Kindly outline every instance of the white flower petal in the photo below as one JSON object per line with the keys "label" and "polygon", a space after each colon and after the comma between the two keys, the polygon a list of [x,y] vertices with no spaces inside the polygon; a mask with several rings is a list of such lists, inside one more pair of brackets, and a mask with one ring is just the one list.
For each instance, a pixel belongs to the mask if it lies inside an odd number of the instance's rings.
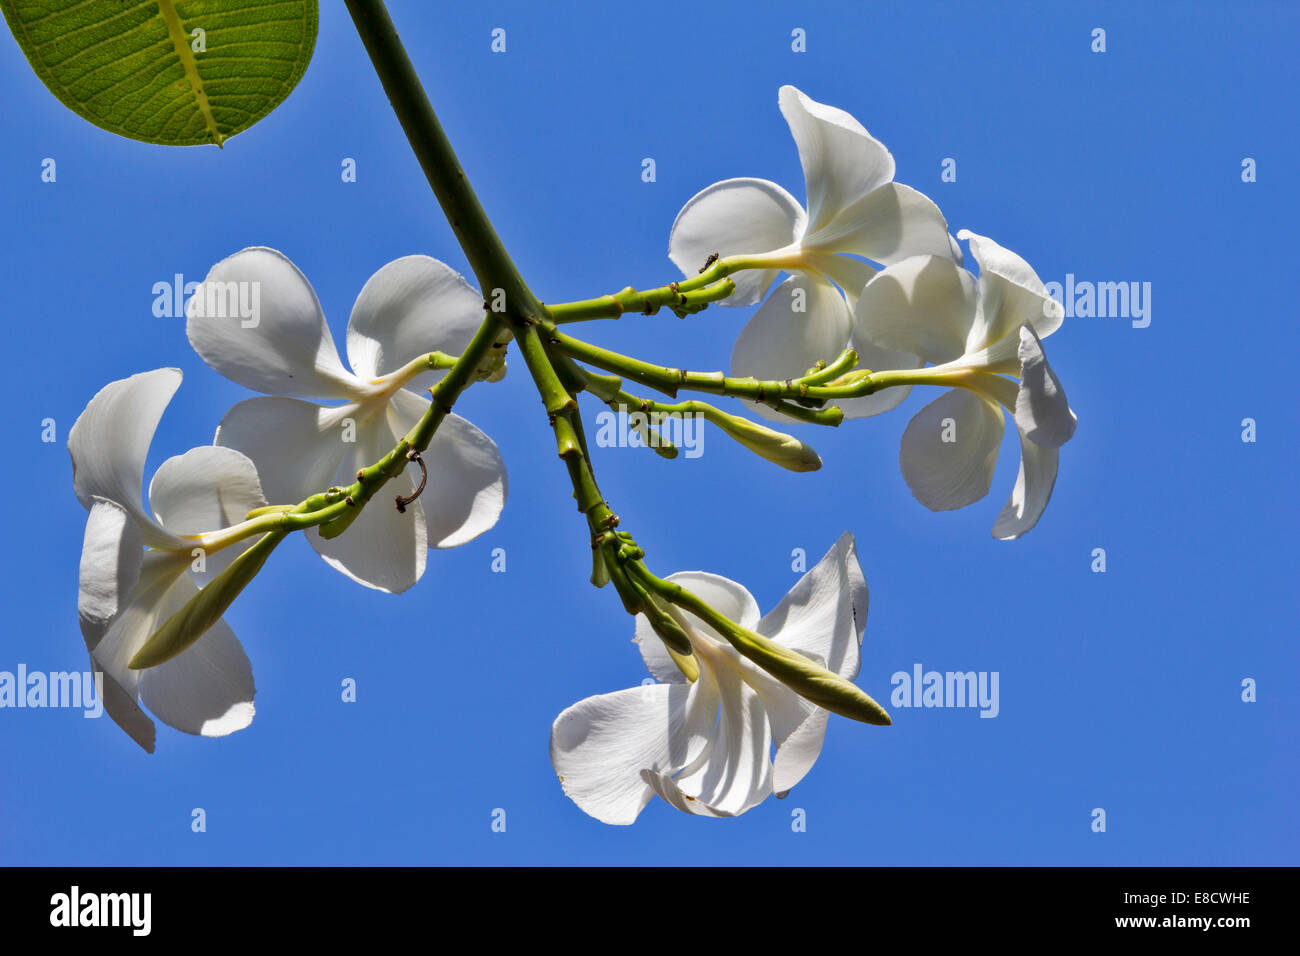
{"label": "white flower petal", "polygon": [[585,812],[603,822],[618,825],[632,824],[653,794],[641,777],[643,769],[675,771],[692,761],[704,747],[717,711],[716,691],[711,680],[704,678],[691,685],[646,685],[588,698],[566,709],[555,719],[550,738],[550,758],[566,794]]}
{"label": "white flower petal", "polygon": [[820,755],[824,741],[830,712],[821,708],[814,707],[794,729],[782,737],[777,737],[777,750],[773,763],[773,789],[778,797],[783,797],[806,776]]}
{"label": "white flower petal", "polygon": [[1019,355],[1021,366],[1021,382],[1015,404],[1014,413],[1018,428],[1024,437],[1043,447],[1058,448],[1073,436],[1077,423],[1077,418],[1070,408],[1063,388],[1047,361],[1039,338],[1029,325],[1021,326]]}
{"label": "white flower petal", "polygon": [[107,674],[91,653],[90,664],[93,672],[102,676],[102,701],[104,710],[117,725],[148,753],[155,752],[156,730],[153,720],[148,717],[139,705],[133,692],[129,693],[112,677]]}
{"label": "white flower petal", "polygon": [[1046,288],[1030,265],[1022,257],[989,238],[975,233],[967,229],[961,229],[957,235],[958,239],[968,241],[973,255],[981,271],[995,274],[1030,291],[1043,295],[1047,294]]}
{"label": "white flower petal", "polygon": [[68,437],[68,447],[72,461],[74,490],[80,502],[89,509],[95,497],[117,502],[138,522],[146,544],[166,546],[173,538],[160,528],[144,508],[141,492],[144,466],[151,441],[164,411],[181,382],[181,372],[171,367],[139,374],[108,384],[95,395],[73,425]]}
{"label": "white flower petal", "polygon": [[[224,620],[219,620],[184,652],[164,663],[140,672],[139,687],[140,698],[155,716],[173,728],[187,733],[211,737],[224,736],[248,726],[253,720],[255,687],[250,663],[238,639]],[[166,594],[158,620],[163,623],[199,591],[188,578],[181,576]]]}
{"label": "white flower petal", "polygon": [[873,190],[843,209],[816,232],[805,236],[801,243],[803,249],[860,255],[879,263],[890,264],[915,255],[933,255],[951,259],[952,247],[946,221],[936,204],[928,197],[911,187],[891,182]]}
{"label": "white flower petal", "polygon": [[[484,314],[483,298],[456,270],[426,255],[411,255],[394,260],[380,268],[365,284],[353,307],[347,330],[347,356],[356,375],[363,380],[371,380],[393,372],[423,354],[438,350],[453,355],[462,354],[480,325]],[[427,387],[446,373],[436,371],[413,381],[412,387]]]}
{"label": "white flower petal", "polygon": [[[78,616],[87,649],[93,652],[118,616],[128,604],[139,580],[143,557],[143,545],[137,523],[127,511],[115,502],[94,497],[88,517],[79,572]],[[136,703],[134,683],[129,692],[112,676],[105,672],[92,653],[90,659],[92,671],[102,675],[102,704],[109,717],[147,752],[154,752],[156,734],[153,722]]]}
{"label": "white flower petal", "polygon": [[717,723],[707,745],[690,765],[670,781],[642,777],[672,805],[689,813],[707,815],[739,815],[761,802],[772,793],[771,732],[767,713],[759,696],[743,679],[736,652],[728,648],[717,648],[707,657],[727,656],[736,660],[701,667],[701,677],[691,687],[696,688],[710,678],[716,682],[719,706]]}
{"label": "white flower petal", "polygon": [[345,457],[351,459],[355,446],[346,439],[358,435],[361,406],[355,403],[331,407],[324,407],[298,400],[277,397],[248,399],[233,406],[222,419],[214,440],[217,445],[232,449],[247,457],[254,466],[265,498],[270,504],[294,505],[311,495],[323,491],[332,484]]}
{"label": "white flower petal", "polygon": [[813,658],[835,673],[850,680],[857,676],[860,664],[860,647],[868,609],[868,589],[858,560],[855,541],[851,533],[845,532],[815,566],[804,574],[776,607],[762,618],[755,630],[783,645]]}
{"label": "white flower petal", "polygon": [[[780,603],[761,620],[756,630],[852,681],[860,668],[860,647],[868,609],[868,589],[858,561],[853,535],[846,532],[817,564],[802,577]],[[758,694],[766,709],[777,750],[773,765],[773,788],[778,795],[784,795],[808,773],[821,752],[829,712],[812,704],[755,667],[746,669],[746,680]]]}
{"label": "white flower petal", "polygon": [[[400,593],[415,584],[425,571],[428,550],[426,525],[420,500],[413,501],[402,514],[395,509],[395,496],[411,496],[415,486],[410,469],[384,485],[342,534],[330,539],[321,538],[319,527],[306,531],[308,543],[333,567],[359,583],[388,593]],[[398,443],[381,409],[357,425],[357,440],[350,455],[345,456],[332,484],[343,486],[353,484],[357,470],[377,462]]]}
{"label": "white flower petal", "polygon": [[159,523],[175,535],[192,535],[226,528],[243,520],[248,512],[266,505],[253,461],[229,447],[202,446],[165,460],[152,477],[149,492],[150,507]]}
{"label": "white flower petal", "polygon": [[955,237],[950,232],[948,237],[949,245],[949,254],[953,261],[959,266],[964,266],[964,255],[962,250]]}
{"label": "white flower petal", "polygon": [[909,424],[902,437],[900,451],[900,464],[904,478],[916,499],[933,511],[950,510],[964,507],[988,494],[1005,426],[1001,409],[980,393],[955,387],[919,411]]}
{"label": "white flower petal", "polygon": [[[450,548],[464,544],[495,526],[504,507],[508,492],[506,468],[498,447],[485,433],[460,416],[450,413],[443,420],[423,456],[428,472],[426,488],[420,497],[427,529],[429,547]],[[405,435],[417,422],[429,405],[430,401],[402,388],[393,397],[388,421],[396,436]]]}
{"label": "white flower petal", "polygon": [[794,87],[786,85],[779,90],[779,104],[796,142],[806,181],[809,221],[805,234],[813,235],[842,210],[860,197],[893,179],[895,168],[893,157],[857,120],[845,111],[814,101]]}
{"label": "white flower petal", "polygon": [[357,391],[356,379],[341,364],[324,316],[310,283],[289,259],[274,249],[247,248],[215,264],[187,306],[186,334],[192,346],[209,366],[233,381],[259,392],[298,397],[347,398]]}
{"label": "white flower petal", "polygon": [[[762,179],[738,178],[715,183],[691,198],[677,215],[670,234],[669,258],[689,278],[696,276],[711,255],[727,256],[773,252],[791,245],[803,231],[806,215],[799,203],[777,184]],[[719,304],[730,306],[747,306],[760,302],[779,270],[744,270],[730,276],[736,285],[735,292]]]}
{"label": "white flower petal", "polygon": [[1012,540],[1026,533],[1035,526],[1050,500],[1058,472],[1059,449],[1040,446],[1029,440],[1022,433],[1020,437],[1021,459],[1019,472],[1009,500],[996,520],[992,531],[993,537],[1003,540]]}
{"label": "white flower petal", "polygon": [[751,376],[761,379],[787,379],[801,376],[819,361],[833,361],[847,347],[851,332],[850,316],[842,295],[832,284],[814,276],[799,274],[787,278],[756,312],[741,332],[731,355],[731,375],[736,376]]}
{"label": "white flower petal", "polygon": [[1051,298],[1041,280],[1024,259],[993,241],[962,229],[957,236],[970,242],[972,254],[980,266],[980,308],[970,327],[964,352],[972,355],[986,349],[992,352],[986,361],[990,366],[1014,354],[1018,344],[1017,329],[1028,323],[1043,339],[1060,327],[1064,313],[1061,305]]}
{"label": "white flower petal", "polygon": [[100,498],[93,498],[87,520],[79,569],[78,615],[87,650],[93,650],[126,603],[139,578],[143,556],[143,544],[137,524],[126,510],[115,502]]}
{"label": "white flower petal", "polygon": [[948,257],[931,255],[908,258],[883,270],[867,284],[857,302],[853,321],[856,342],[866,339],[882,348],[920,356],[927,361],[941,364],[963,356],[969,330],[977,309],[978,285],[973,275],[957,266]]}
{"label": "white flower petal", "polygon": [[125,604],[91,652],[94,660],[114,682],[133,700],[138,696],[138,681],[140,672],[129,668],[128,663],[163,621],[160,615],[170,590],[184,575],[190,559],[188,555],[164,551],[146,551],[143,556],[139,577]]}
{"label": "white flower petal", "polygon": [[696,797],[685,794],[677,785],[670,775],[662,772],[643,770],[640,775],[650,793],[658,795],[671,806],[683,812],[694,815],[716,818],[735,817],[737,813],[718,810],[699,801]]}

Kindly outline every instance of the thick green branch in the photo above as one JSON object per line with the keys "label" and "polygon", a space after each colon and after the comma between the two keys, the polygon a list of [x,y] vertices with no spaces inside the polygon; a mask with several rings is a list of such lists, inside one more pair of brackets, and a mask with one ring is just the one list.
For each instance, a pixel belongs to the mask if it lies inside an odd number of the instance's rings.
{"label": "thick green branch", "polygon": [[346,0],[346,5],[401,126],[485,294],[491,289],[504,288],[509,300],[515,299],[523,289],[522,279],[475,194],[436,115],[382,0]]}

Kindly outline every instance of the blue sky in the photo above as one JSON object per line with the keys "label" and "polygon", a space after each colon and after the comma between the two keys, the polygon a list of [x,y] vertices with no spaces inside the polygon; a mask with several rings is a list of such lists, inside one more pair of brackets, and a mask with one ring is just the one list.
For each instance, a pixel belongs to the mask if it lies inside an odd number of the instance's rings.
{"label": "blue sky", "polygon": [[[288,543],[226,616],[253,659],[258,711],[253,726],[225,740],[194,739],[160,725],[157,752],[147,756],[111,723],[68,710],[0,710],[0,862],[15,864],[831,863],[846,864],[1296,864],[1297,854],[1296,450],[1295,322],[1285,228],[1296,208],[1293,48],[1300,12],[1286,4],[738,4],[393,4],[390,10],[479,195],[535,292],[550,303],[672,281],[667,231],[684,200],[719,178],[764,176],[803,196],[799,159],[775,100],[784,82],[852,113],[895,154],[898,179],[934,197],[952,225],[990,236],[1028,258],[1044,280],[1151,282],[1151,321],[1075,316],[1048,343],[1080,424],[1041,524],[1016,543],[993,541],[988,531],[1015,479],[1018,452],[1010,429],[989,497],[961,511],[933,515],[912,498],[898,471],[898,439],[924,396],[883,417],[798,432],[823,455],[821,471],[797,476],[751,457],[710,429],[702,458],[665,463],[644,449],[601,449],[595,462],[603,489],[660,573],[701,568],[745,582],[766,611],[794,584],[793,548],[816,560],[845,529],[854,531],[872,596],[859,684],[883,702],[898,670],[998,672],[1001,711],[894,708],[890,729],[833,719],[819,764],[791,794],[729,822],[690,818],[656,801],[632,828],[609,828],[583,815],[562,793],[546,755],[551,720],[575,700],[637,684],[645,675],[616,595],[586,585],[591,554],[552,440],[518,356],[503,384],[475,386],[456,407],[497,441],[510,467],[510,498],[498,527],[465,547],[432,555],[422,582],[397,598],[347,583],[299,540]],[[180,273],[195,281],[229,252],[259,243],[283,250],[311,279],[338,338],[362,283],[386,261],[419,251],[466,269],[340,4],[324,3],[314,63],[281,108],[224,148],[169,149],[125,140],[85,124],[43,89],[9,35],[0,36],[0,204],[10,370],[1,434],[10,476],[1,595],[0,670],[68,670],[86,666],[76,619],[77,570],[85,513],[72,493],[66,431],[100,386],[140,370],[177,365],[186,377],[155,438],[150,465],[208,440],[226,408],[249,394],[208,369],[187,346],[182,321],[152,315],[152,285]],[[667,365],[720,369],[750,310],[713,308],[683,322],[666,313],[585,327],[590,339]],[[42,158],[57,160],[57,183],[40,182]],[[357,160],[357,183],[340,181],[342,158]],[[356,679],[358,701],[341,702],[340,682]],[[489,50],[494,27],[506,29],[506,53]],[[492,549],[505,548],[507,572],[491,572]],[[793,29],[806,30],[807,53],[791,52]],[[58,442],[40,441],[44,418],[55,419]],[[957,182],[940,182],[944,159],[956,159]],[[207,832],[191,832],[192,810],[205,809]],[[1093,808],[1106,810],[1106,832],[1092,832]],[[1256,420],[1257,441],[1242,442],[1244,418]],[[641,181],[645,157],[656,160],[656,182]]]}

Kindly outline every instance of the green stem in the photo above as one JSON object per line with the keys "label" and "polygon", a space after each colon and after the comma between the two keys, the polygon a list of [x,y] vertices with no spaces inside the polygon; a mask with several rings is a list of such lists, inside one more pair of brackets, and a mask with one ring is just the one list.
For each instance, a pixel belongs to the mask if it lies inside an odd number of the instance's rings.
{"label": "green stem", "polygon": [[763,270],[801,267],[805,264],[796,258],[785,259],[768,255],[758,256],[738,255],[719,259],[701,269],[698,275],[679,281],[676,286],[680,292],[690,293],[709,286],[738,271],[757,269]]}
{"label": "green stem", "polygon": [[655,314],[661,307],[669,307],[680,317],[700,311],[710,303],[724,299],[734,292],[734,283],[728,278],[708,287],[687,293],[681,292],[677,283],[646,291],[639,291],[629,287],[617,293],[596,298],[547,306],[547,310],[554,323],[561,324],[595,319],[618,318],[626,313]]}
{"label": "green stem", "polygon": [[862,370],[839,374],[848,362],[856,363],[856,354],[847,350],[825,367],[798,378],[783,380],[762,380],[751,377],[732,377],[720,372],[698,372],[657,365],[582,341],[553,328],[547,333],[554,348],[578,360],[653,388],[675,398],[682,389],[745,399],[770,405],[803,420],[820,424],[838,424],[843,418],[839,409],[787,404],[783,407],[774,403],[810,402],[819,404],[870,395],[887,388],[908,385],[931,385],[988,390],[985,385],[1001,376],[975,369],[923,368],[875,372]]}
{"label": "green stem", "polygon": [[382,0],[346,0],[346,6],[396,115],[438,201],[485,294],[492,289],[505,288],[508,299],[514,299],[523,288],[522,279],[475,194],[436,115]]}

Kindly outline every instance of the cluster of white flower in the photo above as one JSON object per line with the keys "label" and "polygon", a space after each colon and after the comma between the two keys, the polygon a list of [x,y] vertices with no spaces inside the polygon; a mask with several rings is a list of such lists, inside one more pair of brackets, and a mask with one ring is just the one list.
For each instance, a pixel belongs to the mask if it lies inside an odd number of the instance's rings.
{"label": "cluster of white flower", "polygon": [[[963,229],[954,240],[937,205],[912,188],[893,182],[895,164],[890,152],[847,112],[813,101],[793,86],[780,90],[779,104],[795,139],[806,182],[808,211],[778,184],[758,179],[732,179],[714,184],[693,197],[679,213],[670,237],[670,258],[690,277],[713,255],[740,256],[759,267],[736,276],[737,292],[722,305],[751,305],[762,300],[781,270],[792,273],[763,303],[741,333],[731,356],[732,374],[779,380],[795,377],[851,345],[865,367],[874,370],[918,369],[928,363],[958,386],[917,412],[903,437],[900,459],[903,475],[918,501],[935,511],[960,508],[982,498],[989,490],[1003,432],[1003,406],[1013,414],[1021,436],[1022,468],[1010,499],[992,529],[997,538],[1012,539],[1032,529],[1043,512],[1056,480],[1059,447],[1072,436],[1076,419],[1043,353],[1041,341],[1062,325],[1063,311],[1025,260],[991,240]],[[847,417],[870,416],[892,409],[906,398],[909,388],[901,387],[838,402]],[[966,240],[980,270],[978,278],[964,269],[959,239]],[[780,415],[756,404],[763,414]]]}
{"label": "cluster of white flower", "polygon": [[[149,486],[154,518],[143,507],[140,492],[146,456],[162,414],[181,381],[179,369],[161,369],[109,384],[96,395],[71,429],[69,441],[77,496],[90,511],[81,561],[79,613],[94,667],[105,672],[106,710],[144,749],[153,750],[154,725],[138,706],[137,699],[171,727],[196,734],[221,737],[252,722],[254,686],[248,660],[233,632],[220,620],[187,650],[165,663],[140,670],[128,666],[151,634],[244,547],[234,535],[221,533],[270,503],[295,503],[332,485],[351,485],[358,470],[386,455],[418,420],[429,402],[405,386],[427,386],[443,374],[417,360],[428,352],[462,350],[481,321],[482,299],[454,270],[431,258],[412,255],[387,264],[366,283],[353,308],[346,339],[351,372],[344,368],[313,290],[298,268],[274,249],[243,249],[213,267],[204,284],[258,283],[261,312],[255,325],[236,315],[207,314],[191,300],[186,331],[193,347],[210,366],[245,387],[271,394],[234,405],[222,420],[213,446],[197,448],[162,464]],[[403,514],[390,507],[364,507],[344,535],[324,539],[314,527],[306,537],[328,563],[363,585],[389,592],[402,592],[421,578],[429,548],[449,548],[473,539],[495,525],[505,502],[507,473],[495,443],[466,419],[448,413],[428,450],[429,481]],[[406,475],[393,479],[396,492],[410,496],[416,488]],[[339,404],[320,406],[287,395],[335,399]]]}
{"label": "cluster of white flower", "polygon": [[[154,726],[139,704],[172,727],[203,736],[227,735],[252,721],[254,688],[249,660],[231,630],[220,619],[169,661],[141,668],[137,655],[153,633],[245,548],[240,526],[260,512],[342,486],[394,449],[430,408],[418,392],[443,374],[428,356],[465,351],[483,319],[483,298],[453,269],[424,255],[398,259],[379,270],[359,293],[348,324],[345,368],[310,283],[286,257],[271,249],[251,247],[214,265],[204,287],[258,289],[257,321],[189,305],[187,338],[206,363],[228,379],[266,395],[237,403],[222,419],[213,444],[165,461],[150,482],[148,510],[140,494],[146,457],[160,418],[181,381],[178,369],[161,369],[109,384],[93,398],[69,435],[76,493],[89,512],[81,564],[79,615],[94,667],[105,674],[105,709],[143,748],[153,750]],[[927,369],[929,382],[954,386],[918,412],[902,436],[901,470],[915,497],[932,510],[960,508],[987,494],[1003,433],[1003,408],[1012,413],[1021,438],[1021,472],[993,535],[1016,538],[1036,524],[1055,484],[1058,449],[1073,433],[1075,420],[1040,342],[1061,324],[1062,312],[1024,260],[990,240],[963,230],[955,240],[935,203],[894,180],[894,158],[854,118],[786,86],[779,95],[806,177],[807,209],[775,182],[734,178],[709,187],[686,203],[671,230],[670,257],[690,278],[716,257],[742,260],[728,305],[761,305],[738,338],[731,360],[732,375],[771,380],[794,379],[851,347],[870,371]],[[551,733],[550,756],[566,792],[583,810],[606,823],[630,824],[656,793],[683,812],[732,817],[799,783],[820,753],[829,713],[744,656],[717,629],[687,610],[666,609],[689,642],[696,668],[684,669],[642,614],[636,619],[636,640],[655,683],[586,699],[559,714]],[[429,478],[420,489],[406,473],[392,479],[406,507],[362,507],[343,535],[306,534],[326,562],[362,585],[394,593],[411,587],[425,571],[428,549],[463,545],[495,525],[506,498],[506,470],[495,443],[468,421],[448,412],[425,453]],[[690,571],[668,577],[741,628],[849,682],[857,675],[868,591],[848,532],[767,616],[744,586],[714,575]],[[849,418],[878,414],[899,405],[909,389],[898,387],[837,401]],[[968,241],[980,274],[966,272],[958,239]],[[759,413],[781,419],[776,409],[755,403]]]}

